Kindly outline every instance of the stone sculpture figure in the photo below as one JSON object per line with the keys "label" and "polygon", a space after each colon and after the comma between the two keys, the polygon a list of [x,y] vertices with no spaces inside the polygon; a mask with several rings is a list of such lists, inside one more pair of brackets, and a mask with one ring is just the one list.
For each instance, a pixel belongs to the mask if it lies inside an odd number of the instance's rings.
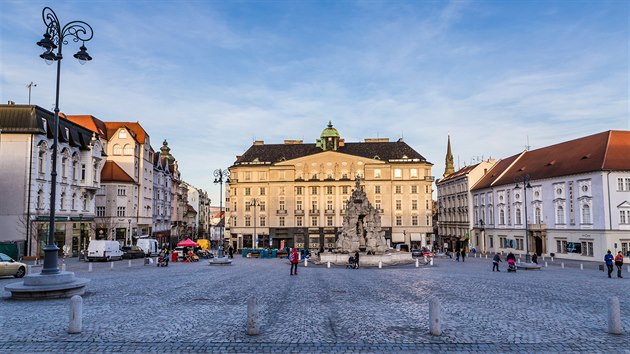
{"label": "stone sculpture figure", "polygon": [[369,201],[365,192],[361,188],[360,183],[361,179],[358,175],[356,178],[356,187],[346,204],[346,213],[344,217],[342,232],[337,242],[337,249],[344,253],[352,253],[364,250],[376,254],[383,254],[387,248],[384,233],[381,229],[380,216],[376,210]]}

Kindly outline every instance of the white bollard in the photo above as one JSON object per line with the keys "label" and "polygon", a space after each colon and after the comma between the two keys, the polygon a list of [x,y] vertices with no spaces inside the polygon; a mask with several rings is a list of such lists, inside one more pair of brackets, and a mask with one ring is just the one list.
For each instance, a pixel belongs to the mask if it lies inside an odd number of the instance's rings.
{"label": "white bollard", "polygon": [[92,272],[93,263],[92,265],[91,261],[88,266],[88,272]]}
{"label": "white bollard", "polygon": [[551,257],[551,261],[553,262],[554,261],[554,257]]}
{"label": "white bollard", "polygon": [[430,260],[430,266],[433,266],[433,257],[431,257]]}
{"label": "white bollard", "polygon": [[128,261],[128,267],[131,267],[132,265],[131,259],[129,260]]}
{"label": "white bollard", "polygon": [[248,301],[247,310],[247,335],[258,335],[259,333],[258,317],[257,298],[252,296]]}
{"label": "white bollard", "polygon": [[545,257],[543,256],[542,255],[542,260],[545,261]]}
{"label": "white bollard", "polygon": [[517,261],[517,263],[521,264],[519,263],[521,263],[521,259],[519,258]]}
{"label": "white bollard", "polygon": [[378,268],[381,269],[382,267],[382,261],[379,261]]}
{"label": "white bollard", "polygon": [[545,267],[548,267],[548,262],[545,261]]}
{"label": "white bollard", "polygon": [[66,270],[66,265],[67,264],[63,263],[61,269],[62,272],[65,272]]}
{"label": "white bollard", "polygon": [[419,266],[419,259],[416,259],[415,266],[417,269]]}
{"label": "white bollard", "polygon": [[308,260],[306,257],[304,260],[304,267],[307,267],[308,265]]}
{"label": "white bollard", "polygon": [[82,297],[78,295],[73,295],[70,301],[70,317],[69,322],[68,333],[72,334],[76,334],[81,333],[82,329]]}
{"label": "white bollard", "polygon": [[32,271],[32,267],[31,265],[27,265],[27,274],[26,272],[27,276],[29,273],[30,275]]}
{"label": "white bollard", "polygon": [[485,258],[486,259],[488,259],[488,255],[486,253]]}
{"label": "white bollard", "polygon": [[621,334],[621,324],[620,303],[618,297],[612,297],[608,299],[608,333],[613,334],[617,334],[617,335]]}
{"label": "white bollard", "polygon": [[561,268],[564,269],[564,264],[565,263],[561,262]]}
{"label": "white bollard", "polygon": [[327,268],[330,268],[331,265],[329,260],[327,263]]}
{"label": "white bollard", "polygon": [[110,262],[110,270],[113,270],[114,266],[114,262]]}
{"label": "white bollard", "polygon": [[580,270],[583,270],[583,264],[580,264]]}
{"label": "white bollard", "polygon": [[442,332],[441,327],[441,321],[442,323],[441,315],[441,311],[439,299],[433,296],[429,301],[429,322],[430,334],[436,336],[440,336]]}

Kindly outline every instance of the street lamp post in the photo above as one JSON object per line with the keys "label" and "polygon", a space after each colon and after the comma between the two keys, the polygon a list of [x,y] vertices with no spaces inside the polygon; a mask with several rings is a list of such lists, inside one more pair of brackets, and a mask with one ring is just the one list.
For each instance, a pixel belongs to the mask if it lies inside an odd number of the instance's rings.
{"label": "street lamp post", "polygon": [[[59,119],[59,100],[60,78],[60,67],[62,58],[62,48],[64,44],[68,44],[68,38],[75,42],[83,41],[80,50],[73,56],[83,64],[93,58],[87,52],[84,43],[92,39],[93,33],[91,26],[83,21],[73,21],[68,23],[62,27],[54,11],[48,7],[45,7],[42,12],[42,17],[46,27],[46,31],[41,40],[36,43],[46,51],[39,56],[48,63],[57,62],[56,81],[56,95],[54,113],[51,182],[50,205],[50,213],[47,245],[44,248],[45,255],[43,268],[41,274],[56,274],[60,273],[58,265],[58,248],[55,243],[54,237],[55,225],[56,187],[56,181],[57,173],[56,169],[58,145]],[[53,52],[57,49],[56,53]]]}
{"label": "street lamp post", "polygon": [[252,239],[254,247],[252,248],[257,249],[258,247],[258,240],[256,231],[256,227],[257,223],[256,220],[257,216],[256,213],[256,209],[260,204],[260,200],[256,198],[253,198],[250,202],[250,207],[251,205],[254,209],[254,217],[253,224],[254,226],[253,239]]}
{"label": "street lamp post", "polygon": [[128,219],[128,223],[127,236],[126,240],[125,245],[128,246],[132,244],[131,233],[131,219]]}
{"label": "street lamp post", "polygon": [[525,252],[526,250],[525,261],[526,263],[530,263],[530,257],[529,253],[528,244],[529,236],[528,231],[527,196],[527,189],[531,189],[532,187],[530,183],[530,176],[527,174],[523,176],[517,176],[515,179],[516,184],[515,189],[520,189],[519,183],[523,183],[524,212],[525,216],[524,220],[525,224]]}
{"label": "street lamp post", "polygon": [[222,208],[222,204],[223,198],[222,200],[223,183],[229,184],[230,182],[229,176],[230,174],[229,170],[225,169],[224,170],[216,169],[213,174],[215,178],[214,181],[215,184],[218,183],[220,184],[220,213],[219,224],[223,217],[223,224],[220,228],[220,233],[219,238],[220,238],[217,242],[217,254],[218,258],[224,258],[223,251],[223,242],[224,238],[223,233],[225,225],[225,219],[223,216]]}

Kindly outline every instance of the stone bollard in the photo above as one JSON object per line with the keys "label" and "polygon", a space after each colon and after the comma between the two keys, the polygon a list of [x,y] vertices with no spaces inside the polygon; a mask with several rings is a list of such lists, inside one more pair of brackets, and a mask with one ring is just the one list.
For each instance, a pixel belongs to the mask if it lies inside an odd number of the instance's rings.
{"label": "stone bollard", "polygon": [[92,265],[91,261],[88,266],[88,272],[92,272],[93,263]]}
{"label": "stone bollard", "polygon": [[419,259],[416,259],[415,266],[417,269],[419,266]]}
{"label": "stone bollard", "polygon": [[327,268],[330,268],[331,265],[329,260],[327,263]]}
{"label": "stone bollard", "polygon": [[441,327],[441,321],[442,323],[441,315],[441,311],[439,299],[433,296],[429,301],[429,322],[430,334],[436,336],[440,336],[442,332]]}
{"label": "stone bollard", "polygon": [[548,262],[545,261],[545,267],[548,267]]}
{"label": "stone bollard", "polygon": [[430,266],[433,266],[434,265],[433,261],[433,257],[431,257],[430,260]]}
{"label": "stone bollard", "polygon": [[561,262],[561,268],[564,269],[564,264],[565,263]]}
{"label": "stone bollard", "polygon": [[379,261],[378,268],[381,269],[382,267],[382,261]]}
{"label": "stone bollard", "polygon": [[62,272],[65,272],[66,270],[66,265],[67,264],[63,263],[61,269]]}
{"label": "stone bollard", "polygon": [[554,257],[551,257],[551,261],[554,262]]}
{"label": "stone bollard", "polygon": [[247,334],[252,336],[257,335],[260,333],[259,329],[258,318],[257,297],[252,297],[248,300],[247,311]]}
{"label": "stone bollard", "polygon": [[521,263],[521,259],[519,258],[517,261],[517,263],[521,264],[519,263]]}
{"label": "stone bollard", "polygon": [[114,262],[110,262],[110,270],[113,270],[114,266]]}
{"label": "stone bollard", "polygon": [[545,257],[543,256],[542,255],[542,260],[545,261]]}
{"label": "stone bollard", "polygon": [[613,334],[617,334],[617,335],[621,334],[621,326],[620,303],[618,297],[612,297],[608,299],[608,333]]}
{"label": "stone bollard", "polygon": [[486,259],[488,259],[488,255],[486,253],[485,258]]}
{"label": "stone bollard", "polygon": [[306,257],[304,260],[304,267],[307,267],[308,265],[308,260]]}
{"label": "stone bollard", "polygon": [[580,264],[580,270],[583,270],[583,264]]}
{"label": "stone bollard", "polygon": [[70,317],[69,322],[68,333],[72,334],[76,334],[81,333],[82,329],[82,305],[83,301],[81,296],[77,295],[73,295],[70,301]]}
{"label": "stone bollard", "polygon": [[131,259],[129,260],[128,261],[128,267],[130,268],[132,265]]}

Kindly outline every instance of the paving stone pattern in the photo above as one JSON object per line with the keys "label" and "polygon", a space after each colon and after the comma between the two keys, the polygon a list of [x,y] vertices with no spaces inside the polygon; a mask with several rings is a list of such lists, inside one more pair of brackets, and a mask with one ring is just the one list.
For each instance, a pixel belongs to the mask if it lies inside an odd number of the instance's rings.
{"label": "paving stone pattern", "polygon": [[[630,353],[630,274],[624,279],[608,279],[593,262],[580,271],[579,266],[567,261],[563,270],[557,259],[542,271],[520,271],[508,274],[503,263],[501,272],[492,272],[490,259],[467,258],[465,263],[436,258],[434,267],[413,265],[384,268],[351,269],[300,264],[298,276],[289,276],[289,261],[277,259],[249,259],[237,257],[230,267],[209,267],[206,260],[196,263],[172,263],[166,268],[143,264],[142,260],[134,260],[130,269],[126,261],[116,262],[113,271],[108,263],[93,263],[94,271],[88,273],[88,263],[72,259],[67,262],[68,270],[92,280],[83,299],[83,331],[79,334],[67,334],[70,299],[35,301],[11,300],[3,286],[18,280],[6,277],[0,279],[0,353],[86,352],[309,352],[481,352],[485,353],[538,352]],[[442,299],[443,336],[430,336],[428,325],[428,300],[432,295]],[[621,301],[622,335],[607,334],[607,298],[617,296]],[[247,298],[258,297],[261,335],[252,337],[246,335]]]}

